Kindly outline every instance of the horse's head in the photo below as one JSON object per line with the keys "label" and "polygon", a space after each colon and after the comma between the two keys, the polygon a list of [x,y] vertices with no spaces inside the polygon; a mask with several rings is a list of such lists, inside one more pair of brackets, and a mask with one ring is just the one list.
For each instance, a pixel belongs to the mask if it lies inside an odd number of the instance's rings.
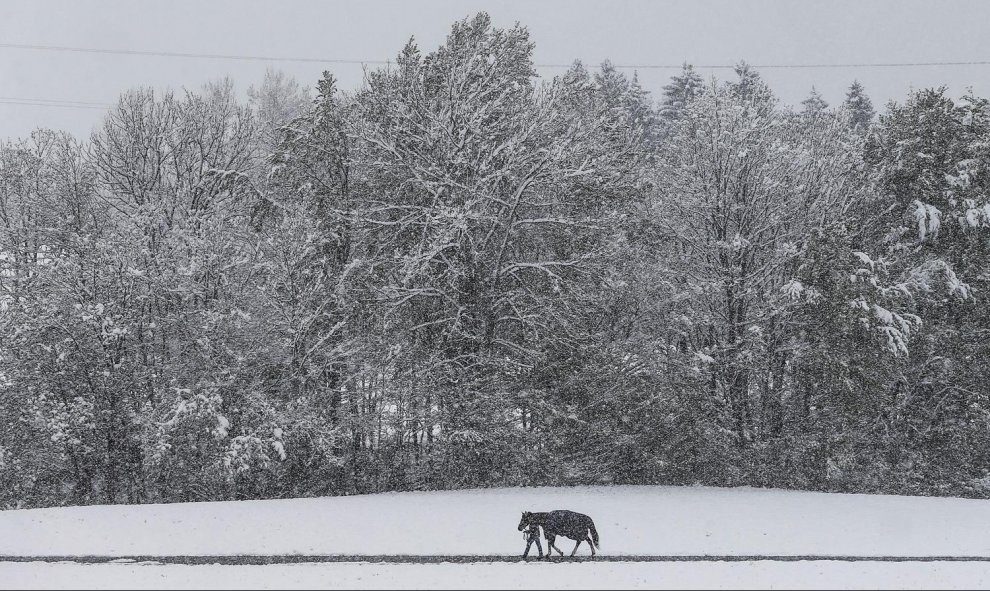
{"label": "horse's head", "polygon": [[530,512],[522,512],[522,517],[518,526],[518,530],[521,531],[523,530],[530,524],[531,514]]}

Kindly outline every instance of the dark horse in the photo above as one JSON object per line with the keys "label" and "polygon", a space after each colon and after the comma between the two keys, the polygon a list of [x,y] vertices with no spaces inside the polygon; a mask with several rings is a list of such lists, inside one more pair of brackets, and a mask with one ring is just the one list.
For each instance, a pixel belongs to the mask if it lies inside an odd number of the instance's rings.
{"label": "dark horse", "polygon": [[[594,558],[596,548],[599,547],[599,536],[592,519],[588,515],[566,510],[558,510],[549,512],[523,512],[518,528],[520,532],[529,527],[530,531],[541,526],[548,543],[548,547],[546,556],[548,560],[555,548],[562,557],[563,552],[555,546],[555,539],[558,535],[567,537],[577,542],[570,556],[574,556],[581,542],[587,540]],[[528,555],[529,544],[527,544],[527,553]]]}

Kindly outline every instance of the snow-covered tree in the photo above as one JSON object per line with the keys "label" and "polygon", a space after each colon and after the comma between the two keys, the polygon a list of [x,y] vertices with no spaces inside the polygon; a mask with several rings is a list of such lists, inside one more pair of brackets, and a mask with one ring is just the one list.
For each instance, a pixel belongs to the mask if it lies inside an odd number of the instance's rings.
{"label": "snow-covered tree", "polygon": [[915,456],[899,452],[893,455],[896,461],[930,477],[945,478],[947,471],[954,472],[953,487],[968,487],[983,474],[987,467],[975,457],[958,451],[984,445],[987,427],[986,398],[980,385],[986,376],[986,341],[979,336],[988,321],[987,307],[990,222],[987,179],[990,166],[985,147],[990,135],[990,119],[987,100],[970,96],[954,102],[942,88],[923,90],[912,94],[904,105],[892,105],[878,123],[876,136],[871,139],[870,164],[876,169],[885,202],[877,239],[885,248],[900,281],[911,294],[924,329],[912,347],[911,362],[891,386],[892,398],[899,412],[890,419],[892,430],[913,433]]}
{"label": "snow-covered tree", "polygon": [[271,70],[243,102],[227,80],[187,93],[127,91],[87,142],[50,130],[0,145],[0,452],[0,507],[260,498],[475,486],[586,483],[743,484],[827,490],[989,496],[989,359],[990,106],[982,97],[947,98],[944,89],[917,91],[873,121],[872,105],[856,82],[841,109],[830,109],[816,92],[795,110],[781,105],[754,69],[741,61],[729,81],[704,85],[689,65],[666,86],[658,109],[638,81],[607,61],[594,70],[577,63],[551,80],[536,77],[530,33],[521,25],[500,29],[484,13],[455,23],[441,47],[424,54],[411,40],[390,66],[368,70],[363,86],[349,93],[326,71],[310,95],[291,78]]}
{"label": "snow-covered tree", "polygon": [[672,76],[670,82],[663,87],[663,97],[661,103],[661,115],[666,118],[675,118],[687,105],[691,101],[704,91],[704,84],[701,77],[689,63],[683,63],[681,74]]}
{"label": "snow-covered tree", "polygon": [[854,81],[847,91],[844,106],[849,113],[850,119],[850,123],[853,127],[865,130],[869,127],[875,115],[875,111],[871,101],[864,88],[858,81]]}
{"label": "snow-covered tree", "polygon": [[658,205],[666,232],[680,245],[682,288],[696,300],[690,347],[711,361],[711,397],[724,402],[725,428],[732,430],[739,443],[747,443],[766,430],[779,433],[779,426],[761,425],[760,414],[783,412],[779,407],[787,391],[784,364],[762,365],[762,359],[780,359],[788,345],[787,311],[796,301],[815,300],[819,288],[803,284],[792,275],[802,252],[823,227],[839,221],[852,202],[862,198],[863,185],[856,172],[858,153],[850,143],[838,118],[823,116],[810,128],[764,100],[754,105],[736,83],[711,89],[691,104],[663,152],[662,167],[657,171]]}
{"label": "snow-covered tree", "polygon": [[728,83],[732,95],[751,104],[764,111],[768,111],[775,100],[772,92],[760,75],[751,65],[744,61],[740,61],[734,68],[737,79]]}
{"label": "snow-covered tree", "polygon": [[805,116],[812,117],[816,116],[829,107],[828,104],[813,85],[808,97],[801,102],[803,109],[803,113]]}

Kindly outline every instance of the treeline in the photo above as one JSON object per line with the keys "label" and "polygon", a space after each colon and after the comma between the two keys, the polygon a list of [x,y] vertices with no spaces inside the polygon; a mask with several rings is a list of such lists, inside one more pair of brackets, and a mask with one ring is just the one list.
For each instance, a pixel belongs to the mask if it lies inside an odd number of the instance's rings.
{"label": "treeline", "polygon": [[876,117],[862,87],[854,83],[844,104],[831,107],[814,92],[797,110],[781,104],[753,69],[741,63],[730,81],[704,81],[687,65],[655,103],[636,81],[607,64],[591,72],[579,63],[552,80],[536,78],[526,28],[498,29],[482,14],[454,25],[443,47],[424,55],[411,41],[392,66],[369,72],[361,89],[343,93],[327,73],[311,93],[275,72],[241,102],[228,82],[181,94],[136,90],[123,95],[88,142],[48,130],[0,147],[0,507],[161,502],[309,496],[482,486],[618,483],[748,485],[839,491],[986,496],[990,486],[990,305],[990,115],[986,98],[950,99],[943,89],[918,91]]}

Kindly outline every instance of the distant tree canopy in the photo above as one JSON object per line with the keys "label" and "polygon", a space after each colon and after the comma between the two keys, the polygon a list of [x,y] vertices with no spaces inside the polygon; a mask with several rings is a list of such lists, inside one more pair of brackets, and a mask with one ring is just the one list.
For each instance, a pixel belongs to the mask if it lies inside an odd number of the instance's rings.
{"label": "distant tree canopy", "polygon": [[141,90],[126,92],[87,142],[45,129],[0,148],[0,507],[292,497],[486,486],[613,483],[748,485],[831,491],[990,496],[990,299],[990,108],[983,97],[949,98],[944,89],[921,90],[877,115],[858,81],[836,108],[814,91],[797,109],[781,104],[753,67],[741,62],[730,81],[703,81],[687,63],[655,104],[638,82],[607,62],[592,71],[579,62],[549,81],[535,77],[528,30],[495,28],[484,13],[454,24],[444,45],[425,56],[411,40],[391,67],[370,71],[360,90],[342,92],[329,72],[310,90],[274,71],[241,102],[228,80],[182,95]]}

